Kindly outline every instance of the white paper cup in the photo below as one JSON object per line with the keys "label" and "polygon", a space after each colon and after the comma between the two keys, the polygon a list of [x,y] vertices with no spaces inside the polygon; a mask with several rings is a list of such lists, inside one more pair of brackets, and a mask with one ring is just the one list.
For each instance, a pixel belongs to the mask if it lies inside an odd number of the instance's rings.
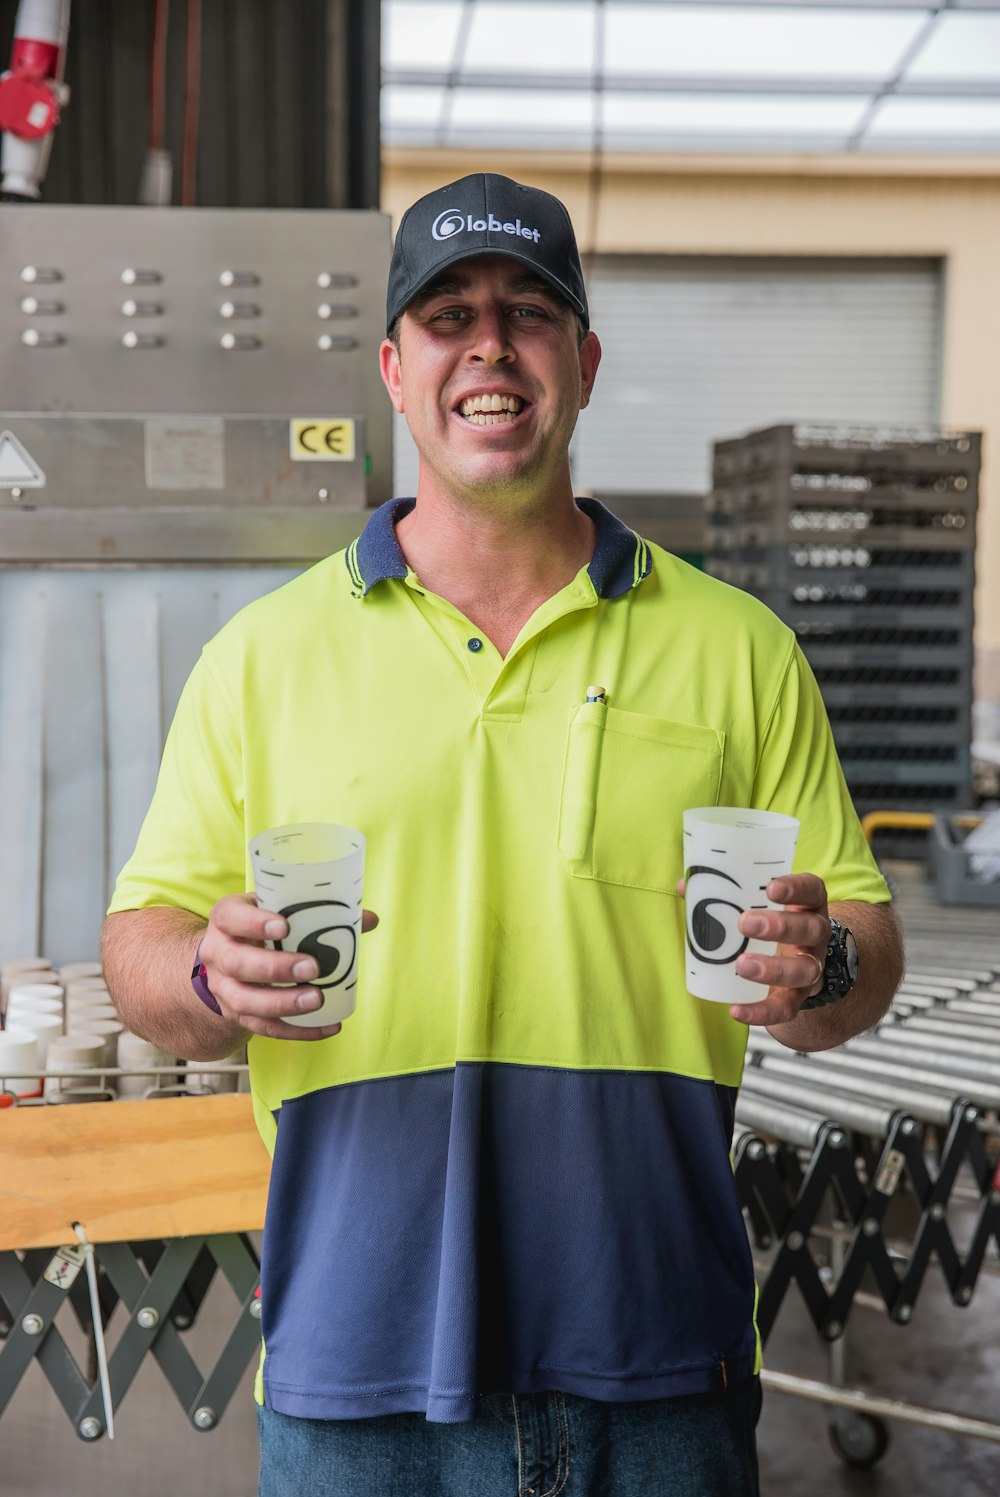
{"label": "white paper cup", "polygon": [[110,997],[107,1001],[92,996],[83,998],[66,998],[66,1025],[72,1024],[74,1028],[88,1028],[80,1021],[85,1018],[104,1019],[118,1019],[118,1013]]}
{"label": "white paper cup", "polygon": [[103,980],[101,963],[94,961],[83,961],[61,965],[59,969],[59,980],[65,984],[78,979],[99,979]]}
{"label": "white paper cup", "polygon": [[[50,1041],[46,1062],[46,1072],[91,1071],[101,1067],[104,1047],[102,1038],[92,1033],[71,1032],[54,1038]],[[70,1099],[74,1093],[90,1093],[96,1100],[99,1081],[92,1076],[75,1077],[46,1075],[44,1093],[47,1101]]]}
{"label": "white paper cup", "polygon": [[65,983],[65,989],[67,997],[74,995],[82,995],[86,993],[101,995],[106,995],[108,991],[104,978],[88,976],[90,977],[72,978]]}
{"label": "white paper cup", "polygon": [[140,1073],[118,1077],[118,1096],[125,1098],[142,1098],[150,1088],[174,1085],[175,1077],[144,1076],[140,1072],[157,1067],[172,1067],[176,1065],[176,1058],[168,1054],[152,1043],[123,1029],[117,1038],[117,1061],[120,1068],[131,1070]]}
{"label": "white paper cup", "polygon": [[18,1002],[31,1002],[39,1000],[57,1001],[61,1006],[64,999],[64,992],[62,986],[56,983],[22,983],[18,982],[11,986],[8,996],[8,1008]]}
{"label": "white paper cup", "polygon": [[17,1030],[26,1031],[34,1036],[37,1043],[39,1064],[45,1069],[49,1041],[63,1033],[63,1020],[61,1015],[24,1013],[19,1012],[15,1022],[7,1032]]}
{"label": "white paper cup", "polygon": [[41,957],[23,957],[6,960],[0,967],[0,1004],[5,1005],[11,987],[20,982],[51,981],[57,978],[47,958]]}
{"label": "white paper cup", "polygon": [[[84,1033],[99,1039],[101,1044],[100,1066],[115,1067],[118,1063],[117,1050],[119,1038],[124,1031],[124,1027],[116,1017],[99,1014],[85,1013],[71,1016],[67,1021],[67,1033]],[[113,1079],[109,1079],[108,1086],[113,1085]]]}
{"label": "white paper cup", "polygon": [[42,1083],[39,1073],[42,1067],[37,1041],[34,1034],[18,1027],[9,1027],[0,1033],[0,1107],[12,1106],[11,1092],[18,1097],[40,1095]]}
{"label": "white paper cup", "polygon": [[16,1023],[19,1015],[26,1014],[46,1014],[62,1016],[64,1012],[64,1005],[62,999],[44,998],[16,998],[12,997],[8,1005],[7,1021],[10,1025]]}
{"label": "white paper cup", "polygon": [[743,911],[783,908],[768,900],[765,889],[771,879],[791,873],[799,820],[779,813],[733,807],[706,807],[684,811],[686,959],[687,990],[695,997],[728,1004],[752,1004],[766,998],[767,986],[739,976],[734,962],[744,952],[774,956],[777,943],[748,938],[739,932],[738,921]]}
{"label": "white paper cup", "polygon": [[249,844],[258,905],[285,916],[290,926],[286,940],[268,943],[275,949],[294,950],[314,957],[320,965],[320,975],[308,985],[321,989],[325,998],[320,1010],[286,1017],[285,1022],[301,1027],[328,1025],[345,1019],[354,1012],[361,927],[365,838],[358,830],[335,824],[309,823],[276,828],[259,834]]}

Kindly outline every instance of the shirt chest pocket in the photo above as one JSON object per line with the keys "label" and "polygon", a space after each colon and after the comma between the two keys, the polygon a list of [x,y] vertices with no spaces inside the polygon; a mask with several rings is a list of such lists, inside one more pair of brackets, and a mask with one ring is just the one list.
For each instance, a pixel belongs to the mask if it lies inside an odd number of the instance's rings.
{"label": "shirt chest pocket", "polygon": [[682,813],[686,808],[717,804],[723,764],[724,733],[711,729],[609,708],[600,702],[574,706],[570,716],[561,792],[558,845],[574,876],[673,894],[683,873]]}

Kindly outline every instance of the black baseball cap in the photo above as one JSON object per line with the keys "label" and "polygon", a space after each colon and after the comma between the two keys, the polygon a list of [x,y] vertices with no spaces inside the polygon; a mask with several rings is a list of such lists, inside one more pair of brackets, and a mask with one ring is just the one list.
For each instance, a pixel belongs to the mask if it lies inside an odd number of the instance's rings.
{"label": "black baseball cap", "polygon": [[448,266],[483,253],[501,254],[524,263],[548,282],[569,302],[589,329],[589,313],[581,264],[572,224],[564,204],[551,194],[494,173],[477,173],[465,177],[423,196],[405,212],[397,232],[389,272],[387,299],[387,332],[417,294]]}

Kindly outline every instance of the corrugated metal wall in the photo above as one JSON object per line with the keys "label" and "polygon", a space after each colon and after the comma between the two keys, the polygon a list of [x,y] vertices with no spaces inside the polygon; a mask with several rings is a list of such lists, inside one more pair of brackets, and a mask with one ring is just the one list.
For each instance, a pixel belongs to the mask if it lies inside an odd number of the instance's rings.
{"label": "corrugated metal wall", "polygon": [[164,738],[183,684],[205,641],[245,603],[291,578],[290,568],[0,571],[0,844],[0,953],[4,958],[42,953],[56,963],[93,959],[111,887],[131,851],[153,789]]}
{"label": "corrugated metal wall", "polygon": [[[379,4],[361,0],[202,0],[202,49],[196,206],[374,208],[379,206]],[[154,0],[87,0],[72,6],[65,80],[72,94],[55,137],[42,197],[48,202],[128,204],[137,202],[142,163],[148,141]],[[183,122],[187,5],[173,0],[168,30],[165,145],[174,159],[174,202],[178,204]],[[0,65],[7,66],[18,0],[0,0]]]}

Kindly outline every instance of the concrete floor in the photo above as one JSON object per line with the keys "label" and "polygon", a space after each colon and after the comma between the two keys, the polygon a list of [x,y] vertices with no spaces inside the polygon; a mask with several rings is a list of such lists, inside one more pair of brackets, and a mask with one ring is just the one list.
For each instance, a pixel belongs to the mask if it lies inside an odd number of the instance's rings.
{"label": "concrete floor", "polygon": [[[251,1368],[217,1429],[203,1435],[192,1430],[154,1362],[148,1357],[117,1415],[115,1441],[88,1446],[76,1437],[37,1365],[33,1364],[0,1422],[0,1494],[4,1497],[43,1497],[72,1490],[76,1497],[175,1497],[179,1489],[203,1497],[253,1497],[256,1484],[256,1441]],[[841,1497],[841,1493],[878,1497],[995,1497],[1000,1490],[1000,1446],[895,1423],[886,1455],[873,1471],[853,1471],[844,1466],[831,1448],[823,1407],[773,1392],[767,1396],[759,1434],[763,1497]],[[937,1275],[925,1283],[911,1324],[898,1328],[873,1311],[854,1307],[849,1325],[850,1379],[866,1390],[988,1419],[995,1418],[1000,1380],[1000,1277],[982,1277],[970,1308],[953,1307]],[[783,1306],[767,1350],[767,1364],[775,1369],[823,1379],[827,1376],[826,1348],[818,1340],[793,1288]],[[188,1345],[199,1364],[206,1369],[234,1316],[235,1301],[224,1286],[214,1285]]]}

